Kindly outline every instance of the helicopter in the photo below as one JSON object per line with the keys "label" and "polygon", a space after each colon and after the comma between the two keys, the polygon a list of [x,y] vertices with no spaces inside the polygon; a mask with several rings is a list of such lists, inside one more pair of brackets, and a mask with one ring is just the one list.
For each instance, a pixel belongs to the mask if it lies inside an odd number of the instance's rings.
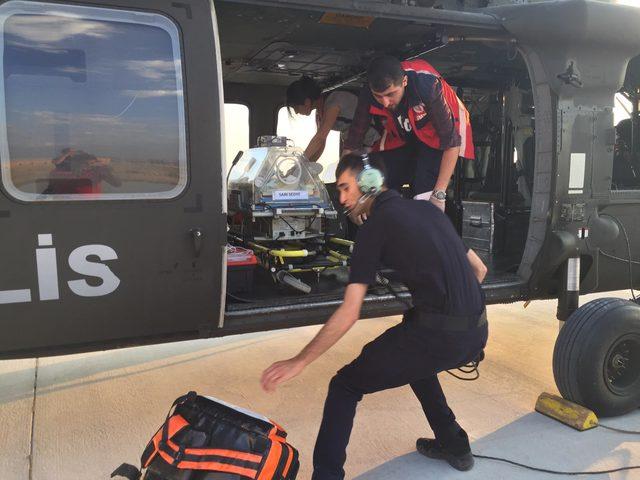
{"label": "helicopter", "polygon": [[[258,137],[279,135],[287,85],[304,74],[313,77],[325,90],[366,88],[367,62],[381,54],[424,59],[434,65],[468,107],[473,128],[476,160],[460,160],[449,188],[447,212],[465,242],[480,254],[490,271],[482,286],[489,304],[557,298],[560,329],[553,364],[560,393],[607,416],[640,407],[640,307],[634,300],[601,299],[580,308],[580,294],[635,288],[640,279],[640,225],[636,220],[640,191],[640,9],[589,0],[534,2],[479,0],[374,1],[300,0],[86,0],[82,2],[11,0],[0,2],[3,104],[0,110],[0,319],[3,325],[0,358],[23,358],[228,335],[322,323],[342,301],[351,241],[342,215],[327,216],[333,205],[323,206],[323,228],[300,240],[294,227],[286,239],[301,252],[300,241],[312,241],[330,255],[308,266],[268,252],[281,250],[242,235],[257,218],[235,222],[230,206],[236,164],[247,153],[264,148],[297,149],[286,144],[259,146]],[[362,309],[363,318],[400,314],[410,296],[401,284],[390,292],[383,283],[370,289]],[[258,266],[243,265],[239,292],[226,283],[234,267],[228,258],[239,248],[258,257]],[[322,191],[336,203],[335,185],[330,177],[308,172]],[[238,156],[224,148],[240,131],[244,135]],[[225,122],[225,110],[240,106],[244,117]],[[283,214],[267,210],[271,223]]]}

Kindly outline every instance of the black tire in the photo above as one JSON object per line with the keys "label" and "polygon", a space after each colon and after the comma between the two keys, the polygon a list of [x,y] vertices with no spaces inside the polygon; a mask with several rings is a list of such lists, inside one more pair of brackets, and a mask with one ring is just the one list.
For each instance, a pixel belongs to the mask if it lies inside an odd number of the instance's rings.
{"label": "black tire", "polygon": [[633,302],[617,298],[603,298],[589,302],[574,312],[567,320],[556,341],[553,356],[553,371],[557,387],[564,398],[584,406],[592,410],[599,416],[614,416],[624,414],[640,407],[640,306]]}

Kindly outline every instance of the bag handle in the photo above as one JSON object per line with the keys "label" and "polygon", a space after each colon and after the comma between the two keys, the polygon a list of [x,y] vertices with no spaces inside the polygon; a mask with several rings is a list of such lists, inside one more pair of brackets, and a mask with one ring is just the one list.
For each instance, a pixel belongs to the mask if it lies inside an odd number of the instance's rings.
{"label": "bag handle", "polygon": [[129,480],[139,480],[141,476],[141,470],[134,466],[129,464],[123,463],[111,474],[111,478],[118,476],[124,477]]}

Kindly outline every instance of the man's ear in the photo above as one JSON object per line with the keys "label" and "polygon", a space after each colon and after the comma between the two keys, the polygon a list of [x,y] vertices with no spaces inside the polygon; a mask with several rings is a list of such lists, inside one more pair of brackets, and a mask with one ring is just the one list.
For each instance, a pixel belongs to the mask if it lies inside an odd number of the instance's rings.
{"label": "man's ear", "polygon": [[402,85],[403,87],[407,87],[408,83],[408,79],[407,75],[404,75],[402,82]]}

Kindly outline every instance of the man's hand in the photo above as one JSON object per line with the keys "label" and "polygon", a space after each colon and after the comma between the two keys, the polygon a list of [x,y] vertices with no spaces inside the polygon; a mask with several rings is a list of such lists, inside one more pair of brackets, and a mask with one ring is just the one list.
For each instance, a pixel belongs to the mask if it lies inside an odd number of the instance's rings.
{"label": "man's hand", "polygon": [[274,392],[277,386],[293,378],[302,372],[306,365],[302,361],[295,358],[277,362],[276,362],[264,371],[261,378],[261,384],[263,389],[268,392]]}
{"label": "man's hand", "polygon": [[442,200],[438,200],[434,195],[431,195],[430,199],[429,199],[431,203],[435,205],[437,207],[443,212],[445,211],[445,205],[446,201]]}
{"label": "man's hand", "polygon": [[355,225],[359,226],[363,225],[366,221],[368,217],[367,217],[366,213],[365,213],[355,216],[351,216],[349,217]]}
{"label": "man's hand", "polygon": [[482,283],[487,274],[488,270],[486,266],[482,261],[478,255],[470,248],[467,253],[467,257],[470,263],[474,273],[479,283]]}
{"label": "man's hand", "polygon": [[347,286],[343,302],[307,346],[296,356],[288,360],[277,362],[264,371],[261,380],[262,388],[269,392],[274,391],[277,386],[301,373],[306,366],[311,363],[337,342],[352,326],[358,319],[361,307],[369,285],[352,283]]}

